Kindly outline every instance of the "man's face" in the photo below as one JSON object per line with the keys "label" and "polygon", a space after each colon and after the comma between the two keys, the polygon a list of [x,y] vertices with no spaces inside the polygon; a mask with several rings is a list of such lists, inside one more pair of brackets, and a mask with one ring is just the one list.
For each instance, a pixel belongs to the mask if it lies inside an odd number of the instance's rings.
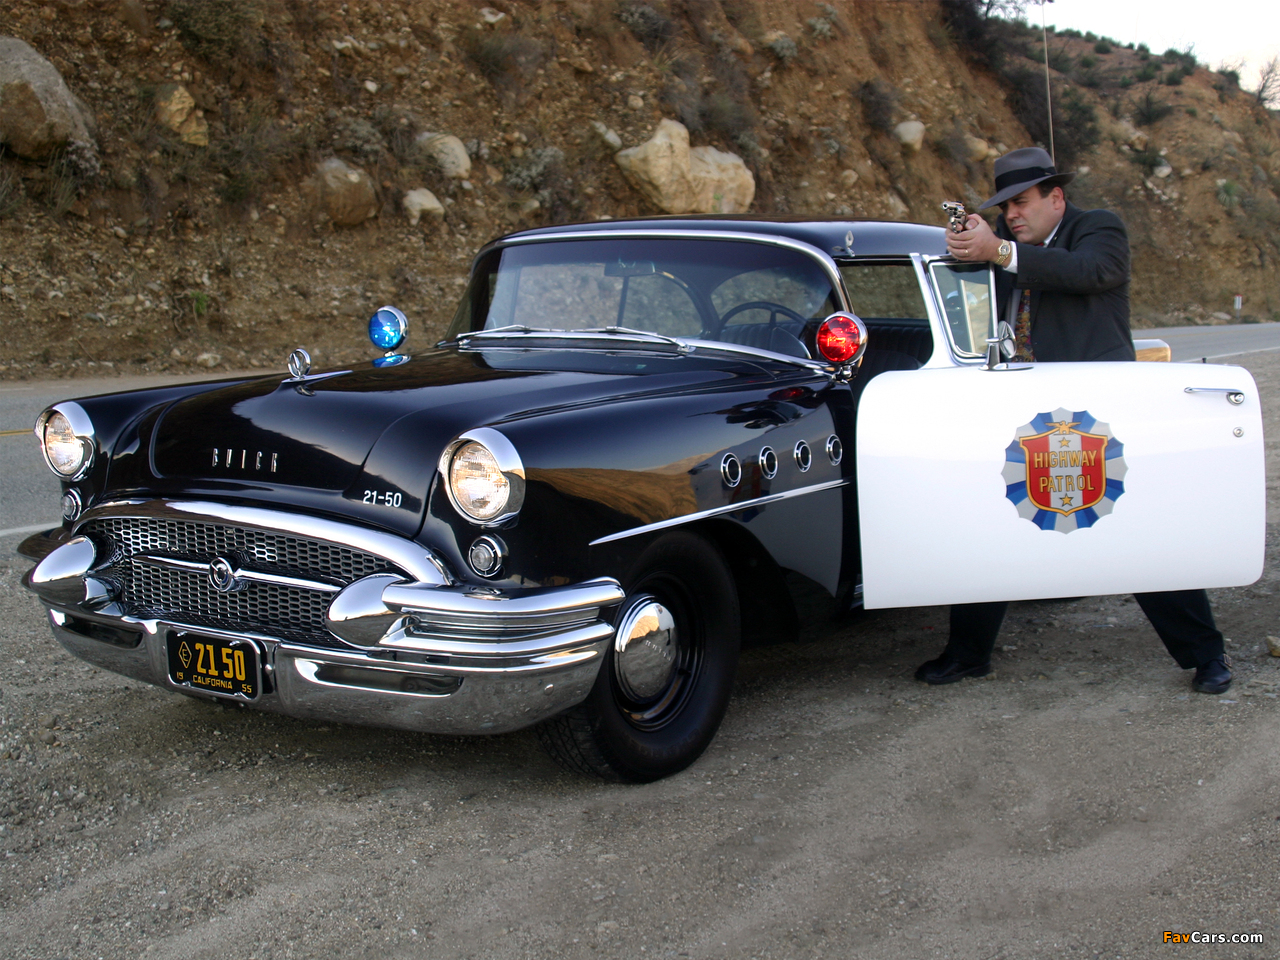
{"label": "man's face", "polygon": [[1017,241],[1025,243],[1041,243],[1051,234],[1061,220],[1065,211],[1065,197],[1061,187],[1054,187],[1047,196],[1042,196],[1038,185],[1031,187],[1000,205],[1007,225]]}

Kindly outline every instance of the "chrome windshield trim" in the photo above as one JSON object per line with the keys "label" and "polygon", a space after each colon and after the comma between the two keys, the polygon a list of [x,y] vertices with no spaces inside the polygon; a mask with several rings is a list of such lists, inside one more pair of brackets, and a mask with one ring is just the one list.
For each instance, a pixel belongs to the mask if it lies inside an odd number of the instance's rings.
{"label": "chrome windshield trim", "polygon": [[205,521],[264,529],[269,531],[324,541],[374,554],[392,562],[418,581],[441,586],[450,585],[453,581],[446,573],[442,562],[425,547],[394,535],[351,524],[263,508],[237,506],[206,501],[178,501],[158,499],[147,501],[126,501],[105,503],[85,512],[75,524],[75,534],[94,519],[125,517],[168,519],[184,521]]}
{"label": "chrome windshield trim", "polygon": [[768,495],[629,529],[591,541],[589,546],[595,546],[709,518],[739,511],[825,490],[833,489],[849,484],[849,479],[839,479]]}
{"label": "chrome windshield trim", "polygon": [[[237,568],[232,571],[232,579],[330,593],[337,593],[342,589],[342,585],[329,582],[270,573],[244,568]],[[159,566],[171,567],[197,573],[209,574],[212,564],[186,560],[157,554],[135,554],[130,559],[134,561]]]}

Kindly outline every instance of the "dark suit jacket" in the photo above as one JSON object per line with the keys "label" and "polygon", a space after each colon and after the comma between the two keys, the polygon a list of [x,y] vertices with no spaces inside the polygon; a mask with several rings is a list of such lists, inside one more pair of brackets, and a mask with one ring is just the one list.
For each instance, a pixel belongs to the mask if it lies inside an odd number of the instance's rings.
{"label": "dark suit jacket", "polygon": [[[1031,342],[1037,362],[1135,360],[1129,323],[1130,253],[1126,229],[1118,215],[1103,209],[1083,211],[1069,202],[1053,241],[1046,247],[1017,242],[1017,276],[997,268],[997,292],[1001,320],[1007,317],[1011,295],[1023,289],[1031,290]],[[1002,215],[998,220],[996,233],[1003,239],[1012,239]]]}

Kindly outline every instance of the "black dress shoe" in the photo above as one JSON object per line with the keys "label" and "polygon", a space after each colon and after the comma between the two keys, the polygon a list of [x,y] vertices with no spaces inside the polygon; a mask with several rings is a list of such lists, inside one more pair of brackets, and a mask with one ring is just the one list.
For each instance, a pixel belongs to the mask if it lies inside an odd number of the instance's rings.
{"label": "black dress shoe", "polygon": [[934,685],[953,683],[967,677],[984,677],[992,671],[990,662],[973,665],[967,665],[945,654],[940,657],[922,664],[915,672],[915,679]]}
{"label": "black dress shoe", "polygon": [[1194,691],[1207,694],[1220,694],[1224,692],[1230,687],[1232,680],[1232,675],[1224,657],[1219,657],[1197,667],[1192,683],[1192,687]]}

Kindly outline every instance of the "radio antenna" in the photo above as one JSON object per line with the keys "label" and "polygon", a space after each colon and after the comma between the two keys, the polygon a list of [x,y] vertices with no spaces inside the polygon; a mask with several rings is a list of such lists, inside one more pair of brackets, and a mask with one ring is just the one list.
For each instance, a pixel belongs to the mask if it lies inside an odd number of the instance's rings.
{"label": "radio antenna", "polygon": [[1051,158],[1056,168],[1056,153],[1054,147],[1053,118],[1052,111],[1052,94],[1049,69],[1049,54],[1047,40],[1047,31],[1045,17],[1045,4],[1053,0],[1041,0],[1040,4],[1042,16],[1042,37],[1044,49],[1044,54],[1046,89],[1046,100],[1049,134],[1049,143]]}

